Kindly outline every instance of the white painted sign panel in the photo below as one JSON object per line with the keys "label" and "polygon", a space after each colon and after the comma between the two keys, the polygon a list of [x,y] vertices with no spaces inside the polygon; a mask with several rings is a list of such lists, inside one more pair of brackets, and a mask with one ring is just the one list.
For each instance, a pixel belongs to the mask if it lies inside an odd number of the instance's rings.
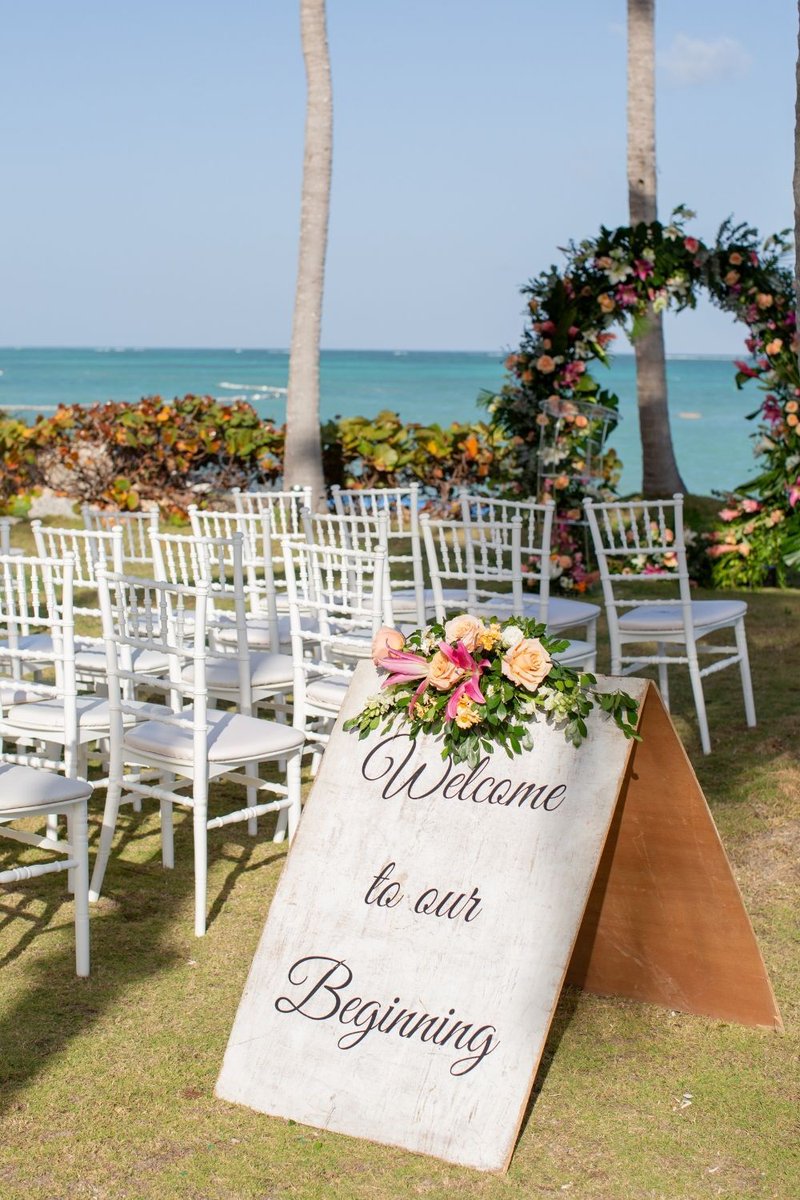
{"label": "white painted sign panel", "polygon": [[[534,750],[520,757],[488,756],[473,769],[442,760],[439,745],[428,739],[414,743],[403,733],[360,740],[340,727],[376,689],[377,675],[366,662],[356,674],[299,827],[250,972],[218,1082],[216,1095],[273,1115],[405,1148],[484,1170],[503,1170],[509,1161],[611,819],[631,747],[611,720],[593,712],[587,740],[575,750],[557,729],[537,725]],[[626,684],[634,695],[645,688],[641,680]]]}

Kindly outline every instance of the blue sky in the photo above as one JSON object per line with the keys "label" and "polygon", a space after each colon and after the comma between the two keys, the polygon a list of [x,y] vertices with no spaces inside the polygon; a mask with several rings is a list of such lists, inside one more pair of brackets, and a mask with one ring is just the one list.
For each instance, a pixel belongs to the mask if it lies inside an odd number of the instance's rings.
{"label": "blue sky", "polygon": [[[0,241],[0,345],[287,346],[290,338],[302,163],[304,81],[296,0],[29,0],[0,0],[3,39],[0,102],[4,235]],[[326,348],[496,349],[516,344],[523,324],[519,286],[559,257],[557,246],[625,221],[625,2],[617,0],[327,0],[334,93],[334,174],[323,339]],[[681,201],[699,212],[692,231],[709,238],[729,213],[770,233],[791,224],[797,8],[786,0],[661,0],[657,18],[659,203],[662,217]],[[675,353],[737,353],[742,332],[706,305],[667,323],[668,351]]]}

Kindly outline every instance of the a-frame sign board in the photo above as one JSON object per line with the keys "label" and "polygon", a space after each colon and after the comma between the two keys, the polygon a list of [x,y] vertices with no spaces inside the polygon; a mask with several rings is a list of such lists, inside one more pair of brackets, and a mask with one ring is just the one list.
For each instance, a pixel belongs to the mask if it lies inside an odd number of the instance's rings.
{"label": "a-frame sign board", "polygon": [[505,1170],[510,1160],[564,978],[595,991],[620,994],[752,1025],[780,1027],[780,1018],[754,935],[704,798],[654,686],[628,678],[623,686],[639,698],[641,743],[627,743],[610,720],[593,712],[587,740],[576,751],[555,728],[537,725],[534,750],[513,760],[497,753],[470,770],[442,760],[436,743],[374,734],[363,743],[340,727],[377,687],[373,667],[363,663],[355,675],[293,845],[252,966],[217,1085],[217,1096],[274,1115],[420,1152],[483,1170]]}

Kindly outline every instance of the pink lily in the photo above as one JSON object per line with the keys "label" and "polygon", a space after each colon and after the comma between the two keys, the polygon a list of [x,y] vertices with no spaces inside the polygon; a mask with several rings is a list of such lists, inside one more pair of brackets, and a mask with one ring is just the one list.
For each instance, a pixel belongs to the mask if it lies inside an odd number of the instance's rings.
{"label": "pink lily", "polygon": [[490,662],[487,658],[478,663],[465,647],[463,641],[459,640],[453,648],[445,642],[440,642],[439,649],[443,655],[466,674],[464,679],[460,682],[451,695],[446,706],[445,714],[448,720],[454,720],[457,713],[459,701],[465,693],[472,701],[481,704],[485,703],[485,698],[481,693],[478,681],[481,673]]}
{"label": "pink lily", "polygon": [[382,682],[381,687],[385,688],[417,678],[427,678],[430,663],[421,655],[407,651],[389,648],[386,654],[376,659],[376,665],[389,673],[386,679]]}
{"label": "pink lily", "polygon": [[414,692],[408,711],[411,716],[417,700],[427,687],[430,662],[420,655],[409,651],[397,650],[389,648],[386,654],[376,660],[376,665],[390,673],[380,686],[385,688],[408,682],[414,679],[422,680]]}

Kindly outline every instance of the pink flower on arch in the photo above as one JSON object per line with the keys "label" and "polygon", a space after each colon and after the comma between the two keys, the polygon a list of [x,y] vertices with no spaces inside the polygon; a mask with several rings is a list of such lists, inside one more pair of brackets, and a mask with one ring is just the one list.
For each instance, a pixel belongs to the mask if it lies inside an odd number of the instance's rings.
{"label": "pink flower on arch", "polygon": [[753,368],[743,361],[735,360],[734,365],[739,372],[750,378],[757,378],[759,373],[758,370]]}

